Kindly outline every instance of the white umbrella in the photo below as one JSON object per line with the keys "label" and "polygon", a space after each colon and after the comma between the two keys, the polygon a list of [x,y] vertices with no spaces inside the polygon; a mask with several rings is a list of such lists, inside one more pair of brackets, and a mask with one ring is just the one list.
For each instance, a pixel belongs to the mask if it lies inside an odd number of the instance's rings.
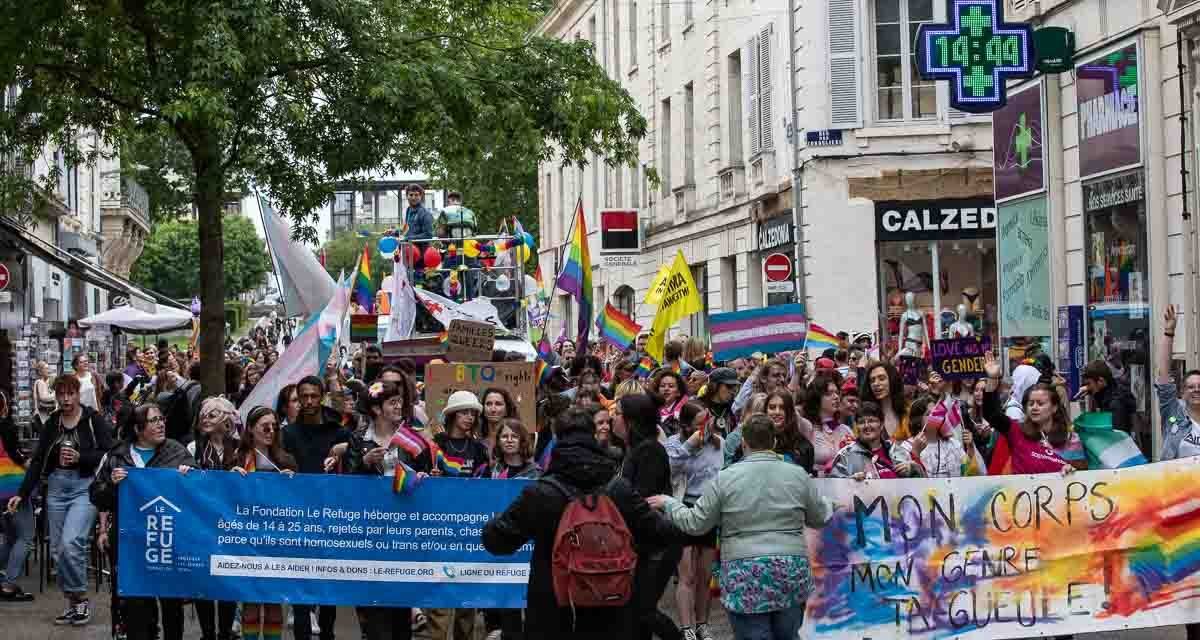
{"label": "white umbrella", "polygon": [[189,311],[158,304],[153,314],[142,311],[131,306],[121,306],[80,320],[79,324],[84,327],[98,327],[105,326],[116,327],[128,332],[155,333],[191,327],[192,316]]}

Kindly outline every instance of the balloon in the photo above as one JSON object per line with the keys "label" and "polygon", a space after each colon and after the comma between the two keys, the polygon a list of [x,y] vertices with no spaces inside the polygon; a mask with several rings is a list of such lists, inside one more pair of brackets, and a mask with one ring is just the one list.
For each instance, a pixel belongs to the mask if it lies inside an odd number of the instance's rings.
{"label": "balloon", "polygon": [[448,246],[447,253],[448,257],[452,258],[457,256],[457,249],[456,245],[452,243]]}
{"label": "balloon", "polygon": [[527,262],[531,255],[530,248],[526,245],[522,244],[521,246],[517,247],[517,256],[519,262]]}
{"label": "balloon", "polygon": [[525,240],[523,235],[516,235],[510,241],[512,246],[521,246]]}
{"label": "balloon", "polygon": [[378,243],[378,249],[381,254],[386,257],[389,256],[397,250],[398,242],[396,238],[389,236],[383,236]]}
{"label": "balloon", "polygon": [[433,246],[427,248],[424,254],[424,263],[426,268],[435,269],[441,264],[441,257],[440,252]]}
{"label": "balloon", "polygon": [[415,268],[419,269],[422,268],[422,255],[419,249],[415,245],[409,244],[406,248],[409,263]]}
{"label": "balloon", "polygon": [[528,232],[523,232],[523,242],[524,246],[531,248],[531,249],[535,247],[535,241],[532,235]]}
{"label": "balloon", "polygon": [[501,274],[496,280],[495,284],[497,291],[502,292],[507,292],[511,284],[510,279],[505,275]]}
{"label": "balloon", "polygon": [[476,240],[472,239],[464,240],[463,247],[464,254],[469,258],[474,258],[479,256],[481,249],[480,243]]}

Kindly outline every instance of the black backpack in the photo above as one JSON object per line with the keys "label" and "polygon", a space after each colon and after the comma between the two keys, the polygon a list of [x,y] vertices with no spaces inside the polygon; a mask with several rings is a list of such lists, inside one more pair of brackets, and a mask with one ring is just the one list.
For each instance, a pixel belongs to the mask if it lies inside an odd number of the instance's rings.
{"label": "black backpack", "polygon": [[194,414],[189,396],[189,391],[198,386],[198,382],[190,380],[170,394],[161,407],[166,423],[166,437],[185,444],[191,440],[194,424]]}

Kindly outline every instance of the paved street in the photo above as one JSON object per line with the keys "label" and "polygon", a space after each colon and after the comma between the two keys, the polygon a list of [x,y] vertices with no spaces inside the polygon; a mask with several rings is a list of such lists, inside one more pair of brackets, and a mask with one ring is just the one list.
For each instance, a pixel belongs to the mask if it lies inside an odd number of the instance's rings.
{"label": "paved street", "polygon": [[[0,637],[27,640],[109,640],[109,623],[108,598],[106,594],[95,599],[96,613],[91,624],[81,628],[52,626],[52,618],[61,611],[62,601],[55,593],[47,592],[30,605],[0,603]],[[1182,625],[1162,628],[1133,630],[1125,632],[1092,634],[1084,636],[1091,640],[1184,640],[1185,634]],[[338,614],[337,637],[346,640],[355,640],[360,636],[353,610],[343,607]],[[732,640],[732,634],[725,616],[714,608],[713,629],[717,640]],[[192,612],[189,608],[185,625],[185,640],[196,640],[201,636]],[[673,615],[672,593],[663,601],[663,608]],[[36,591],[36,579],[25,587]],[[426,632],[416,636],[423,640],[429,637]],[[292,637],[288,632],[286,638]]]}

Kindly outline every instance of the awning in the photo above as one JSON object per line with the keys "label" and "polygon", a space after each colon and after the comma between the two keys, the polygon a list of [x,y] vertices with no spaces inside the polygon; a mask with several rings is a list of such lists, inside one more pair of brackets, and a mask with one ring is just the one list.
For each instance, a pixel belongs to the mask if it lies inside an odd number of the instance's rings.
{"label": "awning", "polygon": [[189,311],[163,305],[154,305],[154,311],[148,312],[129,306],[118,307],[90,317],[78,320],[82,327],[98,327],[105,326],[116,327],[131,333],[161,333],[191,326],[192,317]]}
{"label": "awning", "polygon": [[145,290],[123,278],[108,271],[99,265],[93,264],[35,236],[28,234],[22,227],[6,216],[0,214],[0,236],[8,237],[20,248],[54,266],[93,285],[128,298],[132,306],[152,313],[155,308],[156,300],[162,304],[186,310],[185,306],[163,295]]}

